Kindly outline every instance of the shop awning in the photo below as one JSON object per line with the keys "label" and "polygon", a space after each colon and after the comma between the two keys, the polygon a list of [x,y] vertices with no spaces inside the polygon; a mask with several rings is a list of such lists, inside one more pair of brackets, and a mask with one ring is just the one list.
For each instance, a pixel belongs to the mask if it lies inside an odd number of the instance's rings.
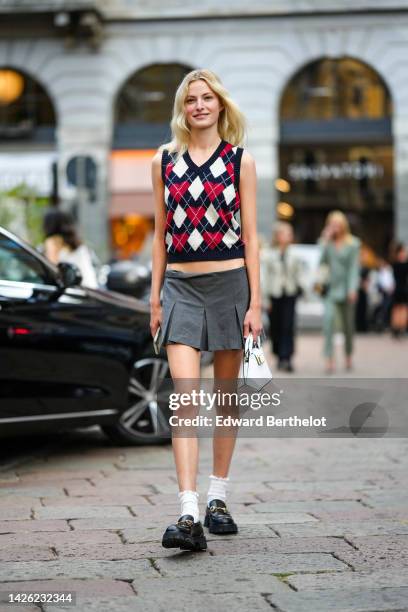
{"label": "shop awning", "polygon": [[151,217],[154,217],[154,204],[152,192],[142,192],[119,193],[115,193],[111,194],[109,210],[109,217],[112,218],[125,216],[135,214]]}
{"label": "shop awning", "polygon": [[151,162],[156,150],[120,150],[112,151],[110,158],[109,171],[109,184],[110,196],[109,217],[112,218],[135,214],[152,217],[154,216],[154,205],[151,181]]}

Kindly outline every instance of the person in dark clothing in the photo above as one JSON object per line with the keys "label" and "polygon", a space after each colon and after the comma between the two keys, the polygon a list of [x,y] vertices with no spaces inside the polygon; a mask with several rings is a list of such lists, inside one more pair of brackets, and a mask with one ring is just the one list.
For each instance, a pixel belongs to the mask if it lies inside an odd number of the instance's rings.
{"label": "person in dark clothing", "polygon": [[369,327],[368,318],[368,298],[369,276],[370,269],[366,267],[362,267],[360,271],[360,281],[357,298],[355,317],[355,331],[364,333],[368,331]]}
{"label": "person in dark clothing", "polygon": [[380,258],[376,279],[376,287],[380,296],[380,301],[374,311],[373,320],[375,330],[379,332],[383,331],[390,326],[391,313],[393,293],[395,288],[395,285],[393,271],[391,266],[384,258]]}
{"label": "person in dark clothing", "polygon": [[392,265],[395,284],[392,303],[393,303],[392,310],[391,326],[394,337],[399,338],[403,336],[407,329],[408,319],[408,252],[406,246],[401,243],[396,246],[393,265]]}

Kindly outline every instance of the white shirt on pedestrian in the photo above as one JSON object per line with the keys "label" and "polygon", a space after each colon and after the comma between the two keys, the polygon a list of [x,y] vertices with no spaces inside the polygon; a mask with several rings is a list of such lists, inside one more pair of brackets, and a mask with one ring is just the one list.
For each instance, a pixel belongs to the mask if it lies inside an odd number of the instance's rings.
{"label": "white shirt on pedestrian", "polygon": [[98,288],[97,276],[93,265],[90,251],[85,244],[82,244],[74,250],[70,250],[64,246],[59,253],[59,261],[71,263],[77,266],[82,276],[81,285],[90,288]]}

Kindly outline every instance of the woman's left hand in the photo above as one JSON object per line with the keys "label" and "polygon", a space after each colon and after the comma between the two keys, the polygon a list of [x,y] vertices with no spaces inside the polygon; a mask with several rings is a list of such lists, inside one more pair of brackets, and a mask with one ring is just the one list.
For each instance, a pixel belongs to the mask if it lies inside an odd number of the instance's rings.
{"label": "woman's left hand", "polygon": [[244,328],[243,333],[245,338],[248,336],[251,331],[253,336],[254,341],[257,341],[258,337],[261,333],[263,328],[262,324],[261,307],[250,306],[246,313],[244,320]]}

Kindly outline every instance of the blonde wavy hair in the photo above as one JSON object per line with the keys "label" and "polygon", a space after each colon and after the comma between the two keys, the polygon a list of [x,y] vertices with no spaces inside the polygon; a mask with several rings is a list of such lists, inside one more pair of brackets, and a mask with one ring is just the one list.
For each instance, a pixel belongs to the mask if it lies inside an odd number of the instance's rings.
{"label": "blonde wavy hair", "polygon": [[188,88],[191,83],[197,80],[201,79],[206,82],[208,86],[217,96],[223,109],[219,114],[218,125],[218,132],[220,137],[234,146],[243,146],[243,142],[246,134],[246,121],[245,117],[226,89],[217,75],[209,69],[197,69],[187,73],[176,90],[173,108],[172,118],[170,124],[172,138],[170,142],[160,145],[159,151],[166,149],[170,152],[177,152],[176,160],[178,159],[187,151],[190,138],[191,131],[186,119],[184,108],[185,101],[188,94]]}
{"label": "blonde wavy hair", "polygon": [[284,231],[288,231],[291,233],[292,237],[292,242],[294,239],[294,232],[293,228],[291,224],[285,221],[279,221],[275,223],[272,234],[271,240],[271,244],[273,247],[277,247],[279,243],[278,240],[278,235],[282,230]]}
{"label": "blonde wavy hair", "polygon": [[353,238],[350,228],[349,222],[346,216],[342,211],[338,210],[333,210],[328,214],[326,219],[325,226],[326,227],[333,221],[340,223],[343,226],[345,234],[345,242],[352,242]]}

